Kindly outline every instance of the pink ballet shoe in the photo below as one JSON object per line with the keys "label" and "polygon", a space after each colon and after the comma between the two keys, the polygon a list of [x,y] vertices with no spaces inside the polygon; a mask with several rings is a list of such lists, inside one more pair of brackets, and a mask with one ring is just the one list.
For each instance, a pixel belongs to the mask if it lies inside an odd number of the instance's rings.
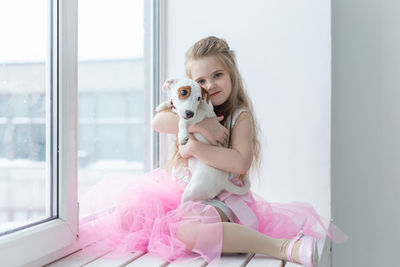
{"label": "pink ballet shoe", "polygon": [[301,264],[307,267],[316,267],[318,263],[318,254],[317,243],[316,239],[310,236],[304,236],[303,232],[301,231],[300,231],[295,238],[292,239],[287,249],[287,255],[288,261],[293,262],[295,262],[291,255],[293,247],[296,241],[300,240],[299,255],[299,259]]}

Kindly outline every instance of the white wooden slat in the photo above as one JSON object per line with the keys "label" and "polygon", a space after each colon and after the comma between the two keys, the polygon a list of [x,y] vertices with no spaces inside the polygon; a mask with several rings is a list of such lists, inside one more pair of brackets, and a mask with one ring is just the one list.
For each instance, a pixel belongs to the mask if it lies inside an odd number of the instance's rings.
{"label": "white wooden slat", "polygon": [[260,266],[267,267],[280,267],[284,266],[284,262],[281,260],[280,260],[270,257],[263,255],[257,255],[259,254],[255,255],[247,265],[247,266],[254,267],[262,267]]}
{"label": "white wooden slat", "polygon": [[229,267],[235,267],[246,266],[246,265],[253,256],[255,254],[248,253],[250,254],[223,254],[221,257],[220,262],[220,266]]}
{"label": "white wooden slat", "polygon": [[246,266],[253,267],[282,267],[284,263],[282,260],[280,260],[270,257],[263,255],[256,254],[250,261]]}
{"label": "white wooden slat", "polygon": [[326,237],[322,239],[319,239],[317,243],[318,248],[318,252],[319,258],[320,260],[324,251],[325,248],[326,250],[325,243],[326,242],[327,242],[326,246],[327,244],[329,247],[330,242],[329,244],[330,240]]}
{"label": "white wooden slat", "polygon": [[[107,254],[103,247],[96,248],[96,244],[91,246],[91,251],[90,255],[85,254],[81,251],[74,253],[46,266],[55,267],[73,267],[77,266],[102,267],[133,266],[169,266],[173,267],[186,266],[203,267],[208,264],[202,259],[197,259],[189,263],[184,261],[176,261],[169,264],[156,256],[151,254],[146,254],[142,252],[137,252],[127,255],[114,258],[112,254]],[[230,267],[244,266],[255,267],[259,266],[268,267],[299,267],[302,265],[299,264],[288,262],[284,266],[284,262],[264,255],[242,254],[223,254],[220,261],[220,265]],[[321,257],[325,239],[321,239],[318,243],[319,256]]]}
{"label": "white wooden slat", "polygon": [[95,243],[93,246],[92,244],[90,251],[90,255],[86,254],[80,250],[72,254],[62,258],[48,265],[45,266],[47,267],[79,267],[89,263],[101,257],[107,253],[108,251],[103,248],[105,247],[98,247]]}
{"label": "white wooden slat", "polygon": [[160,258],[152,254],[147,253],[140,257],[135,260],[126,266],[129,267],[135,266],[142,267],[164,267],[168,265],[168,262],[166,262]]}
{"label": "white wooden slat", "polygon": [[176,261],[172,262],[167,266],[170,267],[188,267],[186,266],[195,267],[203,267],[207,265],[207,262],[203,259],[199,258],[197,259],[189,262],[185,261]]}
{"label": "white wooden slat", "polygon": [[109,253],[86,265],[84,266],[93,267],[111,267],[124,266],[132,262],[144,254],[144,252],[135,252],[130,254],[122,255],[118,255],[114,253]]}
{"label": "white wooden slat", "polygon": [[303,265],[291,262],[287,262],[285,266],[286,267],[299,267],[303,266]]}
{"label": "white wooden slat", "polygon": [[331,248],[332,250],[332,244],[331,240],[326,237],[324,237],[326,238],[318,242],[318,247],[321,251],[319,254],[319,260],[318,265],[321,266],[331,266],[332,257],[332,253]]}

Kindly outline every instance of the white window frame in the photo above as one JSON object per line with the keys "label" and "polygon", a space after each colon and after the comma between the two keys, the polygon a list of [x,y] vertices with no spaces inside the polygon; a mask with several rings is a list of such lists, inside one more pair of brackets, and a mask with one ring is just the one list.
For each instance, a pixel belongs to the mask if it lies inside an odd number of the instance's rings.
{"label": "white window frame", "polygon": [[[0,237],[0,253],[1,265],[10,266],[32,265],[37,266],[44,265],[77,249],[78,223],[77,186],[77,0],[54,0],[52,6],[53,16],[48,15],[48,28],[52,33],[53,49],[49,49],[48,56],[52,60],[53,70],[51,79],[47,77],[46,95],[50,94],[50,80],[53,84],[53,116],[48,116],[47,121],[53,118],[53,123],[58,123],[58,127],[53,127],[53,153],[48,153],[53,159],[53,165],[52,176],[58,177],[58,181],[48,185],[49,191],[51,185],[58,190],[58,206],[53,207],[58,213],[58,218]],[[51,71],[48,66],[47,73]],[[50,6],[52,1],[48,0]],[[53,196],[57,199],[57,195]]]}
{"label": "white window frame", "polygon": [[[167,78],[166,75],[166,29],[167,21],[166,16],[167,2],[162,0],[153,0],[151,9],[152,13],[151,23],[151,45],[150,45],[152,53],[149,57],[151,65],[155,67],[151,69],[151,77],[153,77],[151,87],[152,112],[149,113],[152,114],[159,103],[166,100],[167,96],[161,93],[160,89]],[[152,129],[149,122],[149,126],[151,137],[151,150],[154,156],[150,161],[153,167],[160,167],[165,168],[167,164],[169,155],[168,148],[169,141],[168,140],[168,135],[164,134],[160,134]],[[150,117],[148,121],[152,121]]]}

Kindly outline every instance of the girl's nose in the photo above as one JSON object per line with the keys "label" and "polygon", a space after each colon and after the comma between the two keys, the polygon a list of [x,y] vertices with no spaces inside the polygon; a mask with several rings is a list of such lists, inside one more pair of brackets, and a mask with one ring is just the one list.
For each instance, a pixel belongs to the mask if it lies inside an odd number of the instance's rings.
{"label": "girl's nose", "polygon": [[215,86],[215,82],[213,81],[209,81],[207,85],[207,90],[213,89]]}

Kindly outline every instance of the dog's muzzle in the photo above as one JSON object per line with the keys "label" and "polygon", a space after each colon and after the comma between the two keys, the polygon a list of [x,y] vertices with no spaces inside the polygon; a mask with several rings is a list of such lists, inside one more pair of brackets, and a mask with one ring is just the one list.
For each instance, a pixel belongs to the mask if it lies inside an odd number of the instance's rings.
{"label": "dog's muzzle", "polygon": [[187,119],[191,119],[194,115],[194,112],[189,110],[186,110],[185,113],[185,117],[183,118]]}

